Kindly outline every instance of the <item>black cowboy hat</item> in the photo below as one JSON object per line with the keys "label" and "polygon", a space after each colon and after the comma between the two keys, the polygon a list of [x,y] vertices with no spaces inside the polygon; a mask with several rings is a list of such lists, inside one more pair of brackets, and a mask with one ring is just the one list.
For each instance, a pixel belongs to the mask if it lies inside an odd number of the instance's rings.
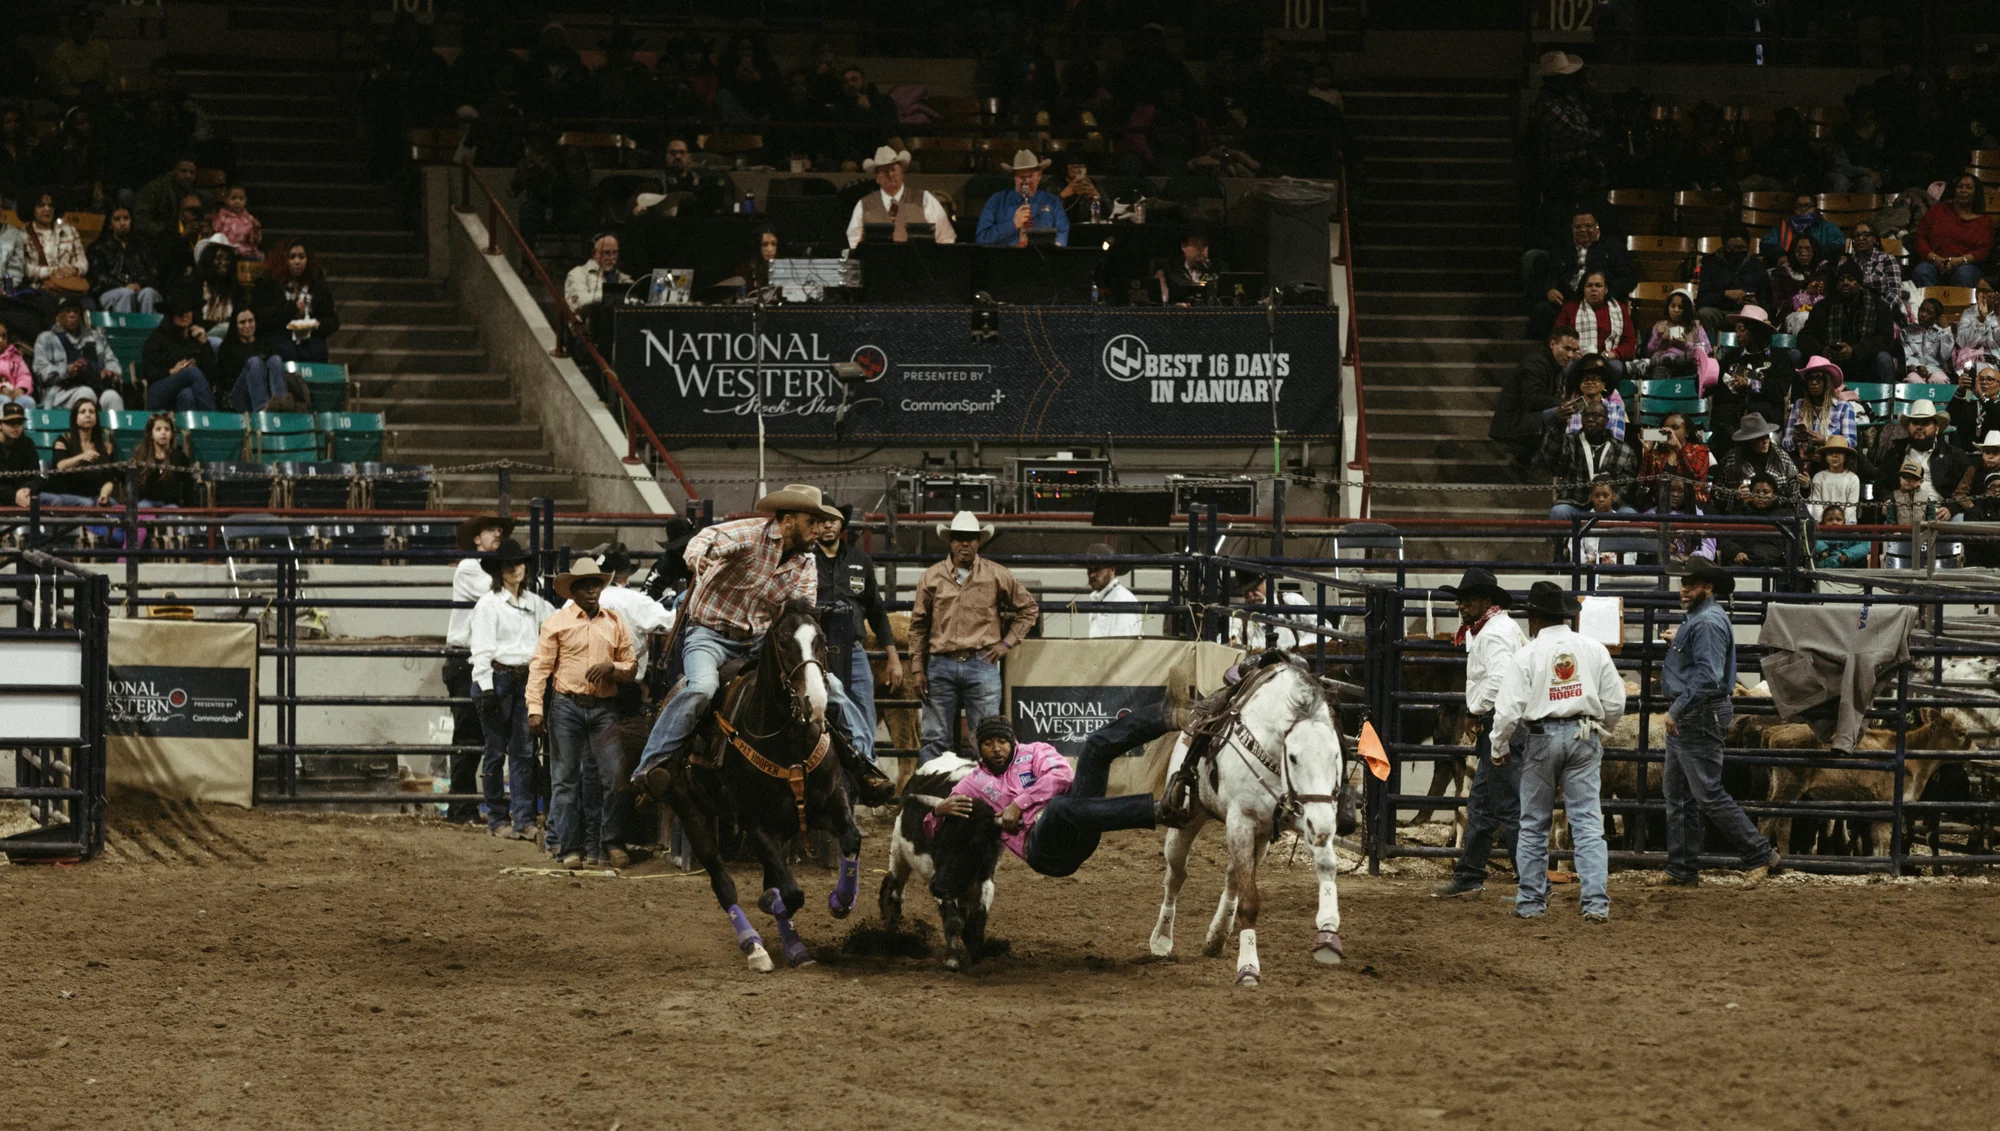
{"label": "black cowboy hat", "polygon": [[1268,580],[1265,575],[1247,570],[1238,570],[1233,578],[1232,591],[1235,595],[1240,597],[1246,594],[1252,589]]}
{"label": "black cowboy hat", "polygon": [[491,556],[480,559],[479,563],[481,567],[494,577],[498,578],[508,566],[519,563],[528,563],[532,573],[534,556],[514,540],[510,538],[503,541]]}
{"label": "black cowboy hat", "polygon": [[604,571],[613,575],[629,573],[633,570],[633,562],[628,549],[622,542],[614,540],[602,543],[584,552],[584,556],[597,560]]}
{"label": "black cowboy hat", "polygon": [[475,515],[464,520],[457,529],[455,539],[458,550],[469,552],[473,552],[473,541],[481,531],[489,527],[499,528],[503,538],[509,536],[515,524],[513,519],[494,515]]}
{"label": "black cowboy hat", "polygon": [[1556,582],[1538,581],[1531,587],[1525,610],[1530,616],[1553,621],[1566,621],[1578,614],[1579,604],[1576,599],[1565,592]]}
{"label": "black cowboy hat", "polygon": [[1693,556],[1688,559],[1688,566],[1683,580],[1710,583],[1716,596],[1727,597],[1733,593],[1735,584],[1733,576],[1713,561],[1703,556]]}
{"label": "black cowboy hat", "polygon": [[1500,586],[1495,575],[1489,570],[1478,567],[1467,568],[1457,586],[1441,586],[1440,591],[1450,595],[1455,599],[1466,597],[1484,597],[1503,608],[1509,607],[1513,601],[1510,593]]}

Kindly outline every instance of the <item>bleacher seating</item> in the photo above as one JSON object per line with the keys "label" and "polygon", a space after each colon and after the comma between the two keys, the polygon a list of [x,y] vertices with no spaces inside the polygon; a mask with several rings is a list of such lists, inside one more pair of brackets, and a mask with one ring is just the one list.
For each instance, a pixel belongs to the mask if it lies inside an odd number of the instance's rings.
{"label": "bleacher seating", "polygon": [[117,460],[128,461],[144,439],[150,413],[130,410],[105,410],[102,414],[102,423],[112,434],[113,445]]}
{"label": "bleacher seating", "polygon": [[177,423],[187,440],[190,456],[197,463],[228,463],[241,459],[245,453],[250,423],[249,417],[242,414],[192,411],[178,414]]}
{"label": "bleacher seating", "polygon": [[70,429],[71,415],[68,409],[53,409],[35,408],[27,411],[27,431],[45,460],[52,460],[54,442]]}
{"label": "bleacher seating", "polygon": [[261,412],[254,415],[256,457],[259,462],[270,464],[286,462],[315,462],[320,447],[312,415],[307,413],[279,413]]}
{"label": "bleacher seating", "polygon": [[287,372],[300,378],[306,384],[311,400],[311,408],[314,413],[335,413],[346,409],[349,379],[346,366],[335,363],[287,362],[286,367]]}
{"label": "bleacher seating", "polygon": [[275,470],[267,465],[234,461],[202,462],[201,477],[206,486],[210,506],[229,508],[266,508],[272,506],[276,483]]}
{"label": "bleacher seating", "polygon": [[288,506],[313,509],[349,509],[353,506],[357,471],[353,463],[292,461],[279,464],[278,469]]}
{"label": "bleacher seating", "polygon": [[381,510],[430,510],[435,480],[428,467],[411,464],[364,462],[358,468],[367,486],[369,508]]}
{"label": "bleacher seating", "polygon": [[363,463],[381,460],[386,429],[384,417],[378,413],[325,412],[318,415],[318,429],[325,438],[324,451],[328,459],[353,463]]}

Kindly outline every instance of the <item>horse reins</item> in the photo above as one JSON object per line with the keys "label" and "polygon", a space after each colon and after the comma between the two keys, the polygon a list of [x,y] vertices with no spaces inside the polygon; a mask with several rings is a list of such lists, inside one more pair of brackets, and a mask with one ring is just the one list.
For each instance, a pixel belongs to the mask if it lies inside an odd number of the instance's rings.
{"label": "horse reins", "polygon": [[[1253,773],[1253,778],[1277,802],[1273,820],[1274,826],[1289,823],[1301,812],[1304,804],[1322,802],[1338,806],[1339,794],[1298,793],[1291,782],[1287,763],[1283,757],[1274,758],[1263,748],[1238,712],[1232,708],[1228,724],[1217,737],[1222,745],[1235,750],[1242,761],[1253,770],[1259,765],[1278,776],[1284,792],[1280,793],[1263,781],[1261,774]],[[1255,762],[1243,752],[1247,748],[1255,757]],[[1344,775],[1337,774],[1337,781]]]}

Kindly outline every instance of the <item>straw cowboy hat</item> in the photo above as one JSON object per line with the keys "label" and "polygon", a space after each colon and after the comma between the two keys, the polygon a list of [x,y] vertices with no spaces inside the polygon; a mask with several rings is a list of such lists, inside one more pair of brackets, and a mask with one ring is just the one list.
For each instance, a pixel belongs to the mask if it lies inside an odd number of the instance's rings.
{"label": "straw cowboy hat", "polygon": [[457,548],[467,552],[474,552],[474,539],[486,528],[497,528],[503,538],[510,535],[515,523],[512,518],[495,515],[475,515],[466,519],[458,526],[455,537]]}
{"label": "straw cowboy hat", "polygon": [[995,527],[990,523],[981,523],[972,511],[962,510],[955,514],[949,524],[938,523],[935,528],[939,536],[953,539],[975,537],[983,541],[992,537]]}
{"label": "straw cowboy hat", "polygon": [[754,507],[756,511],[768,513],[799,512],[820,517],[841,518],[840,511],[825,503],[820,489],[814,486],[799,484],[788,484],[779,490],[771,493],[758,500]]}
{"label": "straw cowboy hat", "polygon": [[890,165],[901,165],[906,167],[913,161],[909,150],[894,150],[885,145],[878,148],[872,158],[866,159],[862,162],[862,170],[867,173],[872,173],[879,167]]}
{"label": "straw cowboy hat", "polygon": [[1017,150],[1011,163],[1002,165],[1003,170],[1014,172],[1034,170],[1045,170],[1051,165],[1051,159],[1038,159],[1032,151],[1025,149]]}
{"label": "straw cowboy hat", "polygon": [[533,569],[533,556],[515,540],[510,538],[500,544],[492,556],[480,560],[479,564],[488,574],[496,578],[500,577],[506,568],[514,564],[527,563]]}
{"label": "straw cowboy hat", "polygon": [[[1855,450],[1849,443],[1844,436],[1834,434],[1821,443],[1819,450],[1822,455],[1830,451],[1847,452],[1851,453]],[[1989,433],[1989,438],[2000,436],[2000,432]],[[1995,441],[1996,445],[2000,445],[2000,441]],[[1987,445],[1979,445],[1983,447]]]}
{"label": "straw cowboy hat", "polygon": [[1463,597],[1484,597],[1504,609],[1512,604],[1511,594],[1499,584],[1495,575],[1489,570],[1477,566],[1466,570],[1457,586],[1441,586],[1440,590],[1456,599]]}
{"label": "straw cowboy hat", "polygon": [[1575,73],[1583,68],[1584,62],[1579,56],[1569,55],[1560,50],[1554,50],[1543,54],[1538,60],[1534,67],[1536,77],[1547,77],[1553,75],[1567,75]]}
{"label": "straw cowboy hat", "polygon": [[611,576],[600,568],[596,561],[587,557],[576,559],[569,571],[557,575],[553,581],[553,588],[559,599],[570,599],[573,585],[578,582],[597,582],[601,584],[609,584]]}
{"label": "straw cowboy hat", "polygon": [[1684,575],[1684,581],[1703,582],[1712,585],[1715,596],[1726,597],[1733,593],[1735,582],[1733,576],[1708,557],[1696,555],[1688,558],[1688,567]]}

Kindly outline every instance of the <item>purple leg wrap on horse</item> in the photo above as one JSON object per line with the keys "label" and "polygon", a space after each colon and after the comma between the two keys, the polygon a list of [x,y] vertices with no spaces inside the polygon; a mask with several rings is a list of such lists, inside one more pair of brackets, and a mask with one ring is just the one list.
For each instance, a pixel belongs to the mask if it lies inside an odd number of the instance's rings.
{"label": "purple leg wrap on horse", "polygon": [[842,857],[836,887],[829,895],[828,904],[830,913],[837,919],[845,918],[852,910],[858,891],[858,857]]}
{"label": "purple leg wrap on horse", "polygon": [[759,900],[759,907],[776,919],[788,964],[798,967],[811,961],[808,949],[793,926],[790,915],[785,912],[782,896],[777,889],[767,889]]}
{"label": "purple leg wrap on horse", "polygon": [[760,895],[758,905],[762,911],[776,918],[783,919],[788,917],[781,894],[778,889],[770,888]]}
{"label": "purple leg wrap on horse", "polygon": [[757,945],[761,945],[761,936],[748,920],[745,914],[738,905],[732,904],[727,910],[733,924],[739,949],[747,954]]}

